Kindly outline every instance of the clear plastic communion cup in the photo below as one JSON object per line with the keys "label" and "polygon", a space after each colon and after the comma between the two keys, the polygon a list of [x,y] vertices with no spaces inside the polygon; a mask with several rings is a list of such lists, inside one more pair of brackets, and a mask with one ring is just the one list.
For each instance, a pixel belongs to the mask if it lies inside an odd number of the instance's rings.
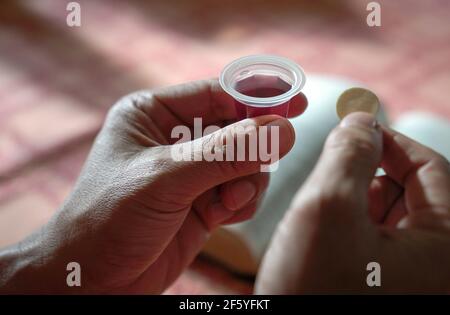
{"label": "clear plastic communion cup", "polygon": [[304,72],[299,65],[292,61],[282,57],[271,55],[252,55],[237,59],[229,64],[222,70],[219,81],[222,88],[230,95],[234,98],[237,115],[238,120],[264,115],[275,114],[286,117],[288,113],[290,100],[301,91],[305,83],[306,79]]}

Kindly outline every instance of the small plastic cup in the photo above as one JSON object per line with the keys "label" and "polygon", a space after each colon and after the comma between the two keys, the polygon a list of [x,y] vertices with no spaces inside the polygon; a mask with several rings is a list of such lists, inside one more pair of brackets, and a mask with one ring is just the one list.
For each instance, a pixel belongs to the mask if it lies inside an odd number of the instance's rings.
{"label": "small plastic cup", "polygon": [[222,88],[230,95],[234,98],[237,115],[238,120],[264,115],[276,114],[287,118],[290,100],[301,91],[305,83],[306,79],[304,72],[299,65],[289,59],[272,55],[252,55],[237,59],[229,64],[222,70],[219,81]]}

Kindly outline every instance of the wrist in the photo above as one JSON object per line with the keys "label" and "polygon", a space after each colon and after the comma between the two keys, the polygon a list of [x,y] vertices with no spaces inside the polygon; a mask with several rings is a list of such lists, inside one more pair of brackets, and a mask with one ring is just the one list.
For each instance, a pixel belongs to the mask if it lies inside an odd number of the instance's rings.
{"label": "wrist", "polygon": [[80,293],[80,290],[67,286],[66,278],[69,271],[66,271],[66,265],[63,256],[52,242],[49,242],[46,233],[46,226],[41,231],[16,244],[6,248],[0,252],[0,294],[32,294],[37,293],[42,294],[51,293],[55,294],[62,293]]}
{"label": "wrist", "polygon": [[29,239],[25,240],[6,248],[0,252],[0,292],[8,294],[31,293],[34,288],[32,277],[27,276],[34,270],[34,275],[39,275],[35,279],[39,278],[42,273],[41,271],[42,267],[42,260],[39,256],[40,250],[39,242],[36,238],[32,243]]}

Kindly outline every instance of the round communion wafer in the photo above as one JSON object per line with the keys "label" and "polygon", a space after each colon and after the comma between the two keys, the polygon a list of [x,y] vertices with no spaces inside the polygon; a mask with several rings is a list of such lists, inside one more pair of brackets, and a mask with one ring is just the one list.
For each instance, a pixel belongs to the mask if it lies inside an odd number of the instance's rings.
{"label": "round communion wafer", "polygon": [[349,114],[355,112],[366,112],[371,114],[376,115],[379,109],[380,105],[378,98],[374,93],[368,90],[363,88],[356,87],[345,90],[340,96],[337,101],[336,106],[337,115],[342,119]]}

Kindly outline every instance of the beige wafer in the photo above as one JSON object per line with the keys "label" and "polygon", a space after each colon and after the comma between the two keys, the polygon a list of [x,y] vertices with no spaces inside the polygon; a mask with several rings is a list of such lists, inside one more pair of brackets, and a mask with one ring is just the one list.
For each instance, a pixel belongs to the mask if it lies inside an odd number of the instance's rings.
{"label": "beige wafer", "polygon": [[341,120],[346,116],[351,113],[356,112],[366,112],[371,114],[376,115],[379,109],[380,105],[378,98],[374,93],[368,90],[363,88],[355,87],[344,91],[339,97],[336,104],[336,108],[337,114]]}

